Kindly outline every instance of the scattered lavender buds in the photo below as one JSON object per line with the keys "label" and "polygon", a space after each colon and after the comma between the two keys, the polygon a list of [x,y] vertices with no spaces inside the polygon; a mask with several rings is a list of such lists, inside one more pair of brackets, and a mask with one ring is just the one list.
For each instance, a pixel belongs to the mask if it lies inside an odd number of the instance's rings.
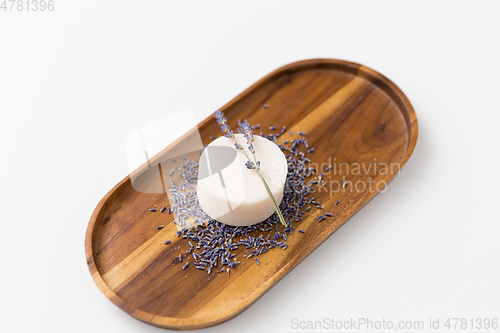
{"label": "scattered lavender buds", "polygon": [[157,211],[156,208],[152,208],[148,210],[151,212],[156,212]]}
{"label": "scattered lavender buds", "polygon": [[158,226],[157,229],[159,230],[164,228],[164,225],[160,225],[162,226]]}
{"label": "scattered lavender buds", "polygon": [[[167,208],[167,214],[173,212],[177,215],[175,223],[181,229],[175,234],[186,241],[189,245],[185,252],[192,255],[192,260],[197,270],[205,270],[208,274],[226,272],[229,276],[231,269],[237,269],[243,259],[256,258],[256,264],[261,265],[257,258],[273,248],[284,250],[288,248],[287,240],[296,228],[293,224],[302,222],[303,214],[311,209],[310,204],[321,207],[319,202],[306,197],[315,190],[310,179],[317,174],[317,170],[307,165],[312,162],[305,157],[306,150],[310,149],[304,132],[297,132],[302,138],[286,140],[281,145],[278,141],[279,133],[266,135],[265,138],[277,144],[284,153],[288,163],[288,171],[284,189],[283,199],[279,205],[279,209],[287,222],[286,226],[281,227],[280,220],[276,212],[264,221],[254,225],[237,227],[224,224],[209,218],[199,205],[196,195],[196,186],[198,175],[198,164],[185,157],[182,165],[176,167],[177,174],[183,180],[177,184],[171,179],[172,188],[170,190],[172,209]],[[223,113],[219,111],[216,118],[226,137],[231,138],[235,135],[227,125]],[[248,145],[248,150],[252,153],[251,126],[246,122],[239,122],[240,130],[247,137]],[[320,222],[333,215],[329,213],[325,213],[316,219]],[[190,265],[186,256],[186,263],[181,267],[184,271]],[[235,251],[244,246],[243,252],[238,254],[237,259]],[[256,169],[260,164],[255,163],[247,165]],[[243,147],[235,145],[236,149],[247,149]],[[194,219],[194,226],[187,220]],[[299,233],[305,233],[305,230],[298,230]],[[171,244],[170,239],[164,244]],[[180,262],[183,256],[179,255]]]}
{"label": "scattered lavender buds", "polygon": [[[306,198],[309,193],[313,191],[312,185],[306,183],[306,179],[313,175],[312,168],[307,167],[304,155],[299,148],[305,147],[306,137],[289,141],[290,145],[288,146],[278,144],[274,136],[265,137],[276,143],[285,154],[288,166],[288,172],[284,190],[284,195],[280,206],[284,219],[289,223],[280,233],[280,222],[276,212],[264,221],[255,225],[240,227],[230,226],[214,220],[209,219],[204,226],[200,225],[191,229],[184,225],[177,233],[178,236],[189,241],[189,248],[185,251],[192,255],[197,267],[202,266],[207,268],[207,273],[220,272],[226,271],[229,275],[231,269],[237,268],[242,258],[235,260],[235,251],[241,247],[245,247],[245,252],[241,255],[247,259],[260,256],[274,248],[286,250],[288,246],[286,240],[295,228],[293,224],[302,221],[303,214],[312,208],[307,204],[313,201]],[[188,169],[193,169],[193,175],[197,173],[198,166],[186,161],[179,169],[180,175],[188,173]],[[190,205],[185,213],[190,214],[189,210],[195,208]],[[222,265],[224,270],[213,270]],[[183,207],[178,204],[177,208],[180,212]]]}
{"label": "scattered lavender buds", "polygon": [[196,187],[198,176],[198,164],[185,157],[183,165],[175,166],[182,180],[179,184],[176,184],[172,178],[170,180],[171,187],[169,190],[170,194],[169,197],[172,208],[168,207],[167,210],[167,214],[175,213],[177,221],[173,222],[181,227],[188,225],[191,227],[194,225],[200,225],[209,219],[209,216],[200,208],[196,193],[197,187]]}
{"label": "scattered lavender buds", "polygon": [[335,205],[338,205],[339,203],[338,199],[335,203]]}
{"label": "scattered lavender buds", "polygon": [[171,244],[171,242],[172,241],[168,240],[163,243],[165,244]]}
{"label": "scattered lavender buds", "polygon": [[270,106],[266,104],[264,105],[263,106],[264,109],[268,109],[269,107]]}
{"label": "scattered lavender buds", "polygon": [[164,212],[166,208],[166,206],[163,206],[160,211],[160,212]]}

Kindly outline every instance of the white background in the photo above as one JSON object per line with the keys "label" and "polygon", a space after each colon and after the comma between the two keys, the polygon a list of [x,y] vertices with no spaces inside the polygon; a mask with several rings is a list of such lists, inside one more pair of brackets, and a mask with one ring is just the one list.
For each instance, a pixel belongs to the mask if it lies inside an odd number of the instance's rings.
{"label": "white background", "polygon": [[339,320],[362,317],[372,320],[423,320],[428,327],[429,318],[439,319],[442,331],[447,317],[500,318],[500,219],[497,213],[499,194],[498,152],[500,49],[499,2],[493,1],[274,1],[231,2],[113,1],[81,1],[55,0],[54,12],[0,12],[0,79],[1,145],[0,328],[1,332],[164,332],[131,318],[102,296],[89,275],[84,254],[84,237],[89,217],[100,199],[128,173],[124,147],[126,137],[139,127],[172,112],[193,107],[199,122],[270,71],[294,61],[319,57],[343,59],[364,64],[386,75],[407,94],[417,113],[420,131],[416,150],[401,173],[390,186],[244,313],[205,332],[293,332],[292,318],[302,321],[332,318]]}

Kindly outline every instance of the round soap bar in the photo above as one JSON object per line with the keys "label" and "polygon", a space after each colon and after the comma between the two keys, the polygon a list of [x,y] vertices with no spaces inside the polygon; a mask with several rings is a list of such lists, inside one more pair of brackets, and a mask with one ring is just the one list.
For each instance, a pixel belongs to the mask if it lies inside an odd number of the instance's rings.
{"label": "round soap bar", "polygon": [[[226,224],[236,226],[245,226],[255,224],[263,221],[275,212],[275,207],[265,188],[264,184],[255,170],[246,169],[245,163],[248,161],[244,153],[254,162],[252,154],[248,150],[246,140],[243,134],[235,134],[235,140],[221,136],[209,144],[204,150],[200,157],[197,190],[197,195],[200,206],[211,218]],[[281,203],[288,169],[286,159],[280,148],[275,143],[255,134],[253,145],[256,152],[257,161],[260,161],[260,171],[267,183],[277,204]],[[234,145],[235,141],[243,146],[245,150],[237,150]]]}

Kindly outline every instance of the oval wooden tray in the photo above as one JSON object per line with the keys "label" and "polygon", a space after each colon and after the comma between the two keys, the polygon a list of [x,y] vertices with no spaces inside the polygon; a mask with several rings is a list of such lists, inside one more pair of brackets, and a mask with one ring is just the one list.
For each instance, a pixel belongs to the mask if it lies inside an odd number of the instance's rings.
{"label": "oval wooden tray", "polygon": [[[92,215],[86,232],[85,249],[88,266],[93,279],[104,295],[125,312],[142,321],[157,326],[172,329],[191,329],[208,327],[225,321],[244,311],[295,267],[375,196],[377,191],[348,191],[331,195],[327,192],[313,193],[326,210],[335,215],[319,224],[316,219],[322,212],[313,208],[296,229],[306,230],[304,234],[295,232],[288,239],[288,250],[273,249],[262,256],[260,267],[252,260],[235,268],[230,275],[212,273],[209,277],[206,272],[193,269],[181,270],[182,264],[176,258],[190,247],[186,241],[175,237],[176,228],[171,214],[151,214],[148,210],[153,204],[162,205],[168,201],[166,194],[148,194],[134,191],[129,175],[119,183],[99,202]],[[329,59],[318,59],[292,63],[267,75],[222,108],[232,128],[236,128],[238,119],[247,119],[252,124],[260,124],[262,128],[285,125],[296,134],[298,130],[307,132],[308,143],[316,150],[310,157],[314,163],[343,163],[365,165],[365,171],[329,175],[326,181],[347,181],[379,184],[388,183],[410,157],[416,144],[418,132],[417,118],[409,101],[397,86],[376,71],[354,63]],[[198,125],[203,144],[210,143],[210,137],[221,135],[220,128],[210,116]],[[188,133],[163,151],[189,144],[191,135]],[[370,164],[382,166],[394,166],[384,172],[366,171]],[[173,241],[168,247],[161,243],[167,238]],[[279,142],[292,137],[287,133],[280,137]],[[163,224],[167,227],[159,231],[155,227]],[[162,159],[162,151],[154,159]]]}

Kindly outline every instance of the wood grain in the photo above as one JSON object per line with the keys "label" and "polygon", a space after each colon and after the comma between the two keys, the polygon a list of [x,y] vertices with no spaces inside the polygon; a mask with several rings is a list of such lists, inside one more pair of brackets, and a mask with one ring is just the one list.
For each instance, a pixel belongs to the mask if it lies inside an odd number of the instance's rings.
{"label": "wood grain", "polygon": [[[166,194],[149,194],[136,191],[144,177],[156,177],[142,166],[132,174],[138,175],[133,188],[130,176],[122,180],[99,202],[90,219],[85,240],[85,249],[88,266],[93,279],[104,295],[120,308],[137,319],[156,326],[172,329],[191,329],[207,327],[228,320],[245,310],[296,266],[374,197],[379,191],[361,191],[352,189],[357,182],[380,184],[389,183],[412,154],[417,141],[418,127],[415,112],[405,95],[388,79],[371,69],[354,63],[329,59],[319,59],[292,63],[271,73],[253,85],[221,109],[225,113],[231,127],[236,127],[238,119],[247,119],[252,124],[260,124],[262,128],[286,125],[294,134],[286,133],[280,137],[280,141],[297,137],[297,131],[305,131],[310,145],[316,149],[309,158],[320,167],[322,163],[338,165],[366,165],[361,173],[332,171],[324,175],[328,185],[349,181],[352,185],[349,191],[319,191],[313,194],[333,216],[319,224],[315,218],[323,212],[313,208],[299,225],[305,234],[295,233],[288,238],[289,248],[285,251],[273,248],[260,258],[261,266],[256,266],[252,260],[238,266],[230,275],[213,273],[209,277],[206,272],[193,269],[181,270],[182,264],[177,258],[180,253],[185,257],[189,246],[183,239],[175,237],[176,227],[172,222],[174,216],[165,214],[151,214],[147,209],[156,204],[160,207],[169,201]],[[211,136],[220,136],[220,128],[210,117],[150,160],[153,164],[161,162],[181,149],[193,143],[194,133],[199,130],[203,143],[208,144]],[[384,164],[396,167],[383,173],[367,166]],[[196,159],[200,156],[195,152],[188,157]],[[240,249],[236,252],[238,258],[246,249]],[[162,244],[167,238],[173,242],[168,245]],[[165,229],[157,230],[157,225],[165,225]]]}

